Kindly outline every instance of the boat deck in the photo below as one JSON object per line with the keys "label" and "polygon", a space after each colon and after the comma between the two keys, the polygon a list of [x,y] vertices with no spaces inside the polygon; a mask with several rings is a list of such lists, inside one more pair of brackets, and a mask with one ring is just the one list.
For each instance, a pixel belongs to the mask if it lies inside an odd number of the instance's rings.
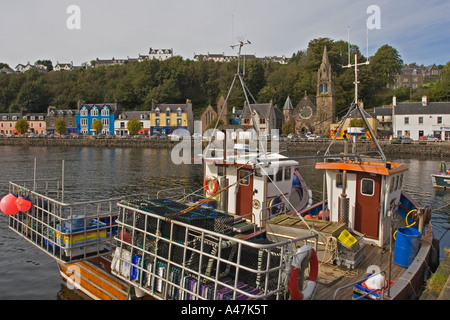
{"label": "boat deck", "polygon": [[[391,281],[395,282],[398,278],[407,269],[398,265],[393,262],[390,265],[390,253],[389,248],[384,249],[373,245],[365,245],[365,259],[354,269],[352,269],[341,266],[322,263],[319,266],[319,271],[318,282],[314,299],[317,300],[348,300],[352,299],[353,287],[353,283],[358,281],[370,272],[370,266],[378,266],[380,270],[385,272],[387,278],[389,278],[389,270],[391,275]],[[338,291],[340,293],[335,296],[336,291],[340,288],[344,288]],[[343,287],[348,286],[347,288]]]}

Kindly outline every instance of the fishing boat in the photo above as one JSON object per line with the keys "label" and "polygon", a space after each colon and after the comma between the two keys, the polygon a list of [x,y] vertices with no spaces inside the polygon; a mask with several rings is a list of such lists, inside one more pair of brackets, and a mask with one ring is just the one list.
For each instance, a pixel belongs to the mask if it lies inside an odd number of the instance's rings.
{"label": "fishing boat", "polygon": [[431,175],[433,186],[433,187],[442,189],[447,190],[447,188],[450,188],[450,170],[446,170],[446,164],[445,162],[441,162],[439,166],[439,170]]}
{"label": "fishing boat", "polygon": [[[417,299],[435,257],[429,209],[421,206],[402,190],[402,182],[408,168],[402,164],[387,161],[372,131],[368,125],[375,150],[358,149],[359,128],[348,129],[345,142],[333,140],[323,154],[316,154],[316,170],[323,172],[324,194],[322,201],[311,204],[311,193],[297,168],[304,157],[287,157],[263,144],[251,145],[252,139],[236,146],[233,138],[223,134],[224,139],[211,142],[198,157],[203,166],[204,182],[200,192],[185,192],[173,194],[174,190],[158,190],[157,195],[128,195],[121,198],[72,203],[64,203],[64,181],[10,182],[9,200],[1,203],[1,210],[9,216],[9,227],[14,231],[56,260],[62,277],[70,288],[75,288],[92,299],[233,300],[374,299]],[[366,115],[355,99],[346,117],[358,110],[367,125]],[[240,65],[233,81],[240,80],[247,98],[252,97],[245,86]],[[13,208],[14,197],[28,200],[30,205]],[[345,149],[335,153],[336,147]]]}

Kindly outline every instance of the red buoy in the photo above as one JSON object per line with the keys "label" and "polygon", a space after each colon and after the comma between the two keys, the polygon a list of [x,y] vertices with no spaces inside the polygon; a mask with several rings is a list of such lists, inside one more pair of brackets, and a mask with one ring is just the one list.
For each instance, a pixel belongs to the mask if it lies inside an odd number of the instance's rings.
{"label": "red buoy", "polygon": [[32,203],[28,198],[24,197],[18,197],[16,201],[16,204],[19,211],[24,213],[31,209]]}
{"label": "red buoy", "polygon": [[7,194],[9,195],[4,196],[1,201],[0,204],[1,211],[7,215],[13,215],[18,213],[20,211],[19,210],[16,204],[17,197],[16,196],[12,194]]}

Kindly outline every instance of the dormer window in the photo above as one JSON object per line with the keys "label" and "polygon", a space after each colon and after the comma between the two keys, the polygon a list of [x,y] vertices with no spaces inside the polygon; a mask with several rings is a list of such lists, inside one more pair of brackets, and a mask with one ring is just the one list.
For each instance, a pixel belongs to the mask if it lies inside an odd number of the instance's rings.
{"label": "dormer window", "polygon": [[155,116],[158,117],[160,116],[160,111],[161,110],[157,109],[155,111]]}
{"label": "dormer window", "polygon": [[80,116],[86,116],[88,115],[88,111],[86,107],[83,107],[80,111]]}
{"label": "dormer window", "polygon": [[170,108],[166,109],[166,117],[170,117],[170,109],[168,109]]}
{"label": "dormer window", "polygon": [[102,108],[101,112],[101,116],[109,116],[109,111],[108,106],[107,108],[106,106]]}
{"label": "dormer window", "polygon": [[181,117],[182,115],[182,111],[183,110],[179,109],[177,111],[177,117]]}
{"label": "dormer window", "polygon": [[98,109],[95,107],[91,109],[91,116],[98,116],[99,112],[98,114]]}

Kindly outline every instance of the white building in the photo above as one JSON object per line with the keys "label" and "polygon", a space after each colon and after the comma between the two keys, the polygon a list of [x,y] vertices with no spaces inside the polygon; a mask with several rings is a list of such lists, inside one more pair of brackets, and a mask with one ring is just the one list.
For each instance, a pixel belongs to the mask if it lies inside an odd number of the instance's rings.
{"label": "white building", "polygon": [[173,57],[173,49],[160,49],[150,48],[149,51],[148,59],[152,60],[153,59],[159,60],[161,61],[166,60]]}
{"label": "white building", "polygon": [[117,118],[114,122],[114,131],[116,135],[121,136],[128,134],[129,135],[128,125],[128,121],[133,118],[138,119],[141,124],[141,129],[138,133],[148,135],[150,130],[150,120],[149,111],[126,111],[119,114]]}
{"label": "white building", "polygon": [[450,102],[428,102],[427,96],[423,96],[422,102],[408,102],[402,103],[396,102],[396,98],[393,99],[393,134],[396,136],[409,136],[412,140],[417,140],[422,136],[432,135],[443,141],[446,140],[450,140]]}

